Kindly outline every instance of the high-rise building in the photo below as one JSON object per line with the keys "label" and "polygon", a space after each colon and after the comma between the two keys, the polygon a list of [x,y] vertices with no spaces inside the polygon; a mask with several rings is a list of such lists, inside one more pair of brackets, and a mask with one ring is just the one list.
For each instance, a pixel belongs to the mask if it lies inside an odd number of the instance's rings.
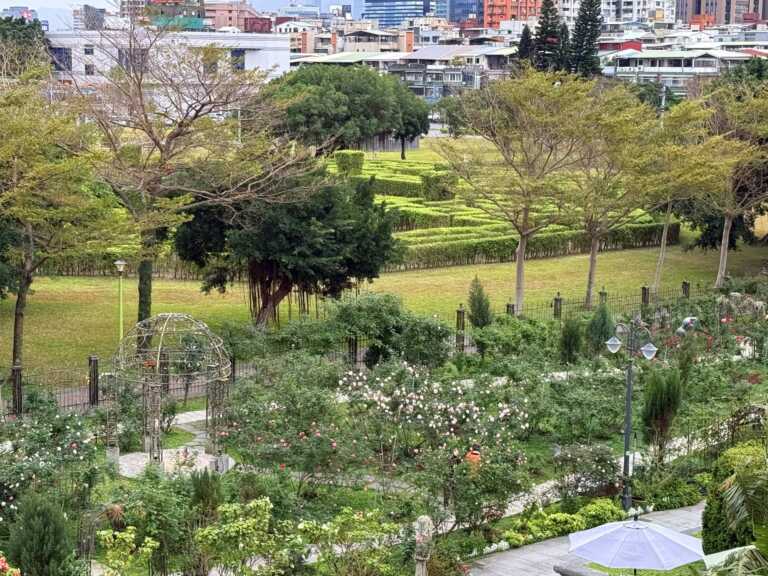
{"label": "high-rise building", "polygon": [[432,4],[429,0],[365,0],[363,10],[363,19],[376,19],[382,28],[399,26],[404,20],[421,17],[431,12]]}
{"label": "high-rise building", "polygon": [[530,18],[538,16],[541,6],[541,0],[484,0],[483,7],[483,23],[484,27],[498,29],[503,21],[512,20],[527,20]]}
{"label": "high-rise building", "polygon": [[460,23],[470,20],[475,20],[478,22],[483,22],[484,6],[483,0],[451,0],[448,18],[452,22]]}
{"label": "high-rise building", "polygon": [[124,18],[139,18],[144,16],[147,2],[144,0],[120,0],[120,6],[119,15]]}
{"label": "high-rise building", "polygon": [[87,4],[73,6],[72,14],[73,30],[103,30],[106,16],[106,9],[102,8],[97,8]]}
{"label": "high-rise building", "polygon": [[30,22],[38,18],[37,11],[26,6],[12,6],[2,10],[0,13],[0,17],[5,18],[23,19]]}
{"label": "high-rise building", "polygon": [[154,24],[172,27],[176,29],[187,30],[202,30],[204,26],[205,11],[204,0],[149,0],[146,5],[145,10],[145,14]]}
{"label": "high-rise building", "polygon": [[683,22],[705,26],[735,24],[755,21],[768,16],[760,3],[753,0],[677,0],[677,7],[678,19]]}

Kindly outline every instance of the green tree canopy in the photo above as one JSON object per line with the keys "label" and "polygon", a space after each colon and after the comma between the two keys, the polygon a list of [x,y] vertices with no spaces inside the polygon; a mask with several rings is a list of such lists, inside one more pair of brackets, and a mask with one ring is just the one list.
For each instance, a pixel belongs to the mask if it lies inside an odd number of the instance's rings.
{"label": "green tree canopy", "polygon": [[[276,97],[285,102],[287,114],[284,126],[292,136],[308,144],[331,150],[342,148],[352,148],[363,140],[381,134],[395,133],[410,138],[425,131],[426,125],[427,108],[401,91],[398,80],[391,76],[382,76],[367,66],[357,66],[349,67],[317,65],[301,67],[277,81],[272,89]],[[402,109],[404,103],[408,108]]]}
{"label": "green tree canopy", "polygon": [[0,18],[0,78],[14,78],[19,76],[31,66],[35,66],[45,61],[46,57],[46,45],[44,33],[40,22],[36,20],[29,22],[22,18],[16,19],[7,16],[6,18]]}
{"label": "green tree canopy", "polygon": [[406,159],[406,142],[412,141],[416,138],[429,131],[429,107],[425,101],[417,96],[404,84],[398,83],[395,90],[395,94],[398,112],[398,121],[394,131],[394,136],[400,140],[401,144],[401,158]]}
{"label": "green tree canopy", "polygon": [[245,273],[249,279],[252,310],[255,322],[261,326],[270,320],[280,302],[296,287],[306,292],[338,295],[356,280],[371,279],[377,276],[381,267],[397,255],[396,242],[392,235],[394,214],[387,213],[383,205],[375,204],[371,185],[363,182],[355,188],[344,184],[328,186],[314,194],[305,202],[294,205],[261,205],[249,204],[237,210],[236,224],[230,225],[232,215],[219,209],[203,209],[195,212],[192,221],[181,226],[176,241],[177,250],[183,258],[209,267],[203,289],[225,289],[229,282]]}
{"label": "green tree canopy", "polygon": [[534,53],[534,42],[530,28],[526,23],[523,28],[520,40],[518,46],[518,59],[521,61],[526,60],[531,61]]}

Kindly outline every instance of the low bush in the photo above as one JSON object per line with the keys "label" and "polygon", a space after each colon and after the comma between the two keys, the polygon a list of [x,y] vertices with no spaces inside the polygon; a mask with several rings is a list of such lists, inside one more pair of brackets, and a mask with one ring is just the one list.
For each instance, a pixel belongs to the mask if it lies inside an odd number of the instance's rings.
{"label": "low bush", "polygon": [[574,514],[559,512],[546,513],[540,509],[513,519],[513,528],[504,533],[504,537],[510,547],[515,548],[524,545],[561,536],[580,531],[606,523],[623,519],[626,515],[615,503],[607,499],[598,499],[586,505]]}
{"label": "low bush", "polygon": [[646,505],[652,505],[655,510],[666,510],[695,505],[703,499],[703,495],[699,487],[675,475],[671,475],[659,480],[643,480],[638,477],[635,481],[635,495]]}
{"label": "low bush", "polygon": [[579,510],[577,514],[583,519],[587,529],[611,522],[622,520],[625,516],[624,511],[612,500],[604,498],[594,500]]}

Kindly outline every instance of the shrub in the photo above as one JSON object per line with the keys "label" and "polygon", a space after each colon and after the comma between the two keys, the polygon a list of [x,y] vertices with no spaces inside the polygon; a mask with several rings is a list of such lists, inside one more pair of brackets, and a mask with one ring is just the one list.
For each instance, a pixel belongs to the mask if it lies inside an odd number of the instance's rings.
{"label": "shrub", "polygon": [[18,517],[12,528],[8,548],[9,559],[16,564],[25,576],[64,576],[71,573],[71,553],[72,549],[63,512],[48,498],[39,495],[31,494],[21,500],[18,512]]}
{"label": "shrub", "polygon": [[363,151],[349,150],[339,150],[334,153],[334,157],[339,173],[347,176],[358,175],[362,173],[365,159],[365,155]]}
{"label": "shrub", "polygon": [[726,509],[724,493],[719,488],[712,491],[707,498],[702,520],[703,528],[702,532],[703,548],[706,555],[737,547],[746,545],[752,542],[753,536],[750,529],[744,526],[737,531],[731,529]]}
{"label": "shrub", "polygon": [[604,349],[606,341],[614,335],[615,326],[610,314],[607,304],[601,303],[596,310],[587,326],[586,333],[587,341],[591,351],[597,355]]}
{"label": "shrub", "polygon": [[476,275],[470,285],[469,293],[468,297],[469,311],[468,317],[471,324],[474,328],[482,328],[489,325],[493,320],[493,315],[491,309],[490,301],[478,277]]}
{"label": "shrub", "polygon": [[574,363],[577,359],[582,347],[582,335],[581,324],[577,318],[570,318],[565,321],[562,328],[560,340],[560,357],[563,363],[568,364]]}
{"label": "shrub", "polygon": [[612,450],[608,446],[600,444],[591,444],[587,445],[575,445],[563,447],[558,455],[553,460],[558,477],[557,484],[561,497],[565,498],[603,493],[606,488],[613,487],[618,475],[618,465]]}
{"label": "shrub", "polygon": [[503,315],[495,318],[494,322],[484,328],[474,331],[473,337],[478,346],[484,349],[490,356],[514,356],[533,351],[538,355],[551,353],[553,347],[554,334],[549,324],[527,319]]}
{"label": "shrub", "polygon": [[507,542],[511,548],[517,548],[522,546],[526,544],[526,537],[523,535],[513,530],[510,530],[504,533],[504,537]]}
{"label": "shrub", "polygon": [[657,465],[662,465],[664,461],[665,449],[670,438],[672,425],[680,407],[682,399],[680,372],[676,370],[653,370],[647,374],[644,389],[644,403],[641,416],[643,426],[642,430],[645,441],[655,449]]}
{"label": "shrub", "polygon": [[409,314],[406,318],[401,335],[394,343],[395,347],[406,361],[410,363],[435,368],[441,366],[447,361],[450,353],[450,329],[438,319],[418,316]]}
{"label": "shrub", "polygon": [[651,504],[657,510],[666,510],[695,505],[702,500],[702,495],[698,487],[675,475],[671,475],[660,480],[652,479],[648,481],[644,481],[639,478],[635,480],[636,488],[636,495],[643,500],[646,505]]}
{"label": "shrub", "polygon": [[586,529],[586,520],[578,514],[571,514],[560,512],[547,515],[547,528],[556,536],[561,536]]}
{"label": "shrub", "polygon": [[577,514],[583,519],[587,529],[607,523],[622,520],[625,516],[623,510],[611,500],[604,498],[594,500],[579,510]]}

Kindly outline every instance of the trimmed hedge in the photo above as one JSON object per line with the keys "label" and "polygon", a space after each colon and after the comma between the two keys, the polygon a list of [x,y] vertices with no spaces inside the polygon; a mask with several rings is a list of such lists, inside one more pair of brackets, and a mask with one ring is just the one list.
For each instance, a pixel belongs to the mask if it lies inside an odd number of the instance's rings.
{"label": "trimmed hedge", "polygon": [[[517,235],[501,235],[496,237],[450,240],[407,246],[404,260],[401,264],[389,267],[388,270],[406,270],[514,261],[518,242]],[[590,240],[584,231],[562,231],[549,233],[539,233],[530,240],[527,247],[526,258],[533,259],[588,253],[590,249]],[[660,222],[650,224],[634,224],[612,231],[601,243],[600,250],[604,251],[657,246],[660,242],[663,226]],[[674,223],[670,226],[668,239],[669,245],[679,242],[680,224]]]}
{"label": "trimmed hedge", "polygon": [[458,178],[453,172],[429,171],[421,174],[422,189],[423,197],[429,200],[437,201],[444,200],[449,200],[455,198],[455,192],[454,188],[458,182]]}
{"label": "trimmed hedge", "polygon": [[[372,183],[373,192],[378,195],[385,195],[409,197],[421,197],[423,187],[420,179],[417,178],[411,179],[404,177],[391,177],[373,176]],[[364,174],[353,176],[351,179],[355,184],[361,181],[367,181],[371,180],[371,175]]]}
{"label": "trimmed hedge", "polygon": [[336,166],[339,173],[350,176],[354,175],[358,175],[362,173],[365,160],[365,152],[354,150],[339,150],[334,153],[334,158],[336,162]]}

